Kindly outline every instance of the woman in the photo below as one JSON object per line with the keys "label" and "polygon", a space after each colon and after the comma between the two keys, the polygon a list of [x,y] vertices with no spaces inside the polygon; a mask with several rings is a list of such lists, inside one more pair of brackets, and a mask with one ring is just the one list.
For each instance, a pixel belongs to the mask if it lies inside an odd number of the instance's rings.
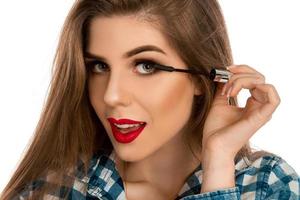
{"label": "woman", "polygon": [[[12,178],[4,190],[1,199],[129,199],[159,199],[299,199],[299,177],[292,167],[281,158],[271,153],[254,151],[250,148],[249,140],[259,128],[269,121],[280,102],[276,89],[271,85],[265,83],[264,76],[252,67],[245,65],[234,65],[224,21],[218,2],[214,0],[169,0],[161,1],[139,0],[77,0],[72,8],[65,22],[55,58],[55,67],[49,96],[36,130],[34,140]],[[213,81],[207,76],[213,68],[228,70],[231,78],[226,84]],[[237,96],[242,88],[249,89],[251,95],[244,108],[238,107]],[[165,66],[173,67],[178,70],[171,72]],[[234,100],[233,105],[228,105],[228,97]]]}

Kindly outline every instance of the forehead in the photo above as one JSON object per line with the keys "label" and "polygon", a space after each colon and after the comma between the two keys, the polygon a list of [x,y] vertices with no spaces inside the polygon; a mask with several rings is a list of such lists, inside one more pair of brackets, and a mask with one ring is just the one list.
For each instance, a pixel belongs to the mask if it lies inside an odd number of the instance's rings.
{"label": "forehead", "polygon": [[138,20],[134,17],[130,16],[115,16],[113,17],[99,17],[95,18],[91,21],[89,35],[89,42],[87,45],[87,51],[96,53],[98,52],[102,54],[107,52],[112,53],[118,54],[122,54],[130,49],[146,44],[158,46],[168,53],[173,51],[168,44],[166,39],[159,29],[155,28],[152,24]]}

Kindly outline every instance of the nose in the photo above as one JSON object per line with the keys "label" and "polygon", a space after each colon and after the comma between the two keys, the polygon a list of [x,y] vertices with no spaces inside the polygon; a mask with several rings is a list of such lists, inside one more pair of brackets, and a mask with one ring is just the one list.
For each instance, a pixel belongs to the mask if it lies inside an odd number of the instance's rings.
{"label": "nose", "polygon": [[121,73],[117,74],[114,74],[114,76],[111,72],[111,76],[110,76],[106,85],[106,89],[104,93],[104,103],[111,107],[122,106],[128,106],[130,103],[130,88],[126,87],[126,83],[127,81],[123,76],[123,79]]}

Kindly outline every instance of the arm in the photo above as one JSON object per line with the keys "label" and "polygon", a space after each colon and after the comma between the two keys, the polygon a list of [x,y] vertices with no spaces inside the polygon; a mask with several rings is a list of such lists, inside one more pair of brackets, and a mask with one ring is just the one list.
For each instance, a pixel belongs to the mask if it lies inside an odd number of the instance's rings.
{"label": "arm", "polygon": [[[220,178],[216,178],[219,181],[209,180],[211,176],[207,175],[206,179],[203,171],[203,183],[200,194],[195,194],[184,197],[180,200],[215,200],[219,199],[228,200],[246,199],[273,200],[300,200],[300,180],[299,176],[293,168],[285,161],[280,157],[266,155],[268,156],[261,157],[252,162],[252,165],[248,167],[248,169],[243,171],[243,173],[239,173],[238,178],[234,181],[240,184],[235,186],[229,185],[225,185],[225,181],[226,177],[220,174]],[[211,185],[208,187],[205,186],[205,179],[210,181]],[[213,171],[219,173],[217,169]],[[224,173],[229,173],[229,171],[224,171]],[[209,188],[206,192],[205,188]],[[220,186],[222,182],[224,185]],[[212,177],[214,175],[212,171]]]}
{"label": "arm", "polygon": [[200,194],[188,196],[182,199],[185,200],[211,200],[215,199],[232,200],[240,200],[240,193],[239,189],[235,184],[235,177],[234,173],[235,171],[235,167],[234,160],[228,157],[224,156],[219,156],[223,154],[215,154],[216,156],[212,153],[206,153],[202,160],[202,166],[203,170],[202,183]]}
{"label": "arm", "polygon": [[[223,87],[218,85],[214,99],[204,125],[203,131],[201,159],[203,170],[203,184],[199,195],[188,197],[183,199],[240,199],[240,195],[239,188],[235,186],[235,181],[234,170],[235,172],[234,158],[239,151],[257,131],[261,127],[270,120],[273,113],[279,104],[280,100],[279,96],[274,86],[265,83],[265,79],[263,75],[247,65],[233,65],[226,69],[233,73],[230,79]],[[248,99],[244,108],[227,105],[227,97],[236,97],[241,89],[249,89],[251,95]]]}
{"label": "arm", "polygon": [[229,158],[225,155],[221,156],[223,154],[216,154],[216,156],[213,155],[213,153],[205,153],[205,157],[202,158],[203,178],[202,182],[201,193],[204,193],[213,191],[225,188],[231,188],[235,187],[235,174],[234,176],[235,168],[234,159]]}

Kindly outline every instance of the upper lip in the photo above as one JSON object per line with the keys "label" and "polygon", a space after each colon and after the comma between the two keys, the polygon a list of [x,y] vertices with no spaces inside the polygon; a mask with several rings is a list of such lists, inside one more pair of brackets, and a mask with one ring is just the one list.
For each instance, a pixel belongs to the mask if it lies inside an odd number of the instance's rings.
{"label": "upper lip", "polygon": [[122,124],[136,124],[145,123],[147,122],[133,120],[124,118],[118,120],[114,118],[110,118],[112,117],[106,119],[111,123]]}

